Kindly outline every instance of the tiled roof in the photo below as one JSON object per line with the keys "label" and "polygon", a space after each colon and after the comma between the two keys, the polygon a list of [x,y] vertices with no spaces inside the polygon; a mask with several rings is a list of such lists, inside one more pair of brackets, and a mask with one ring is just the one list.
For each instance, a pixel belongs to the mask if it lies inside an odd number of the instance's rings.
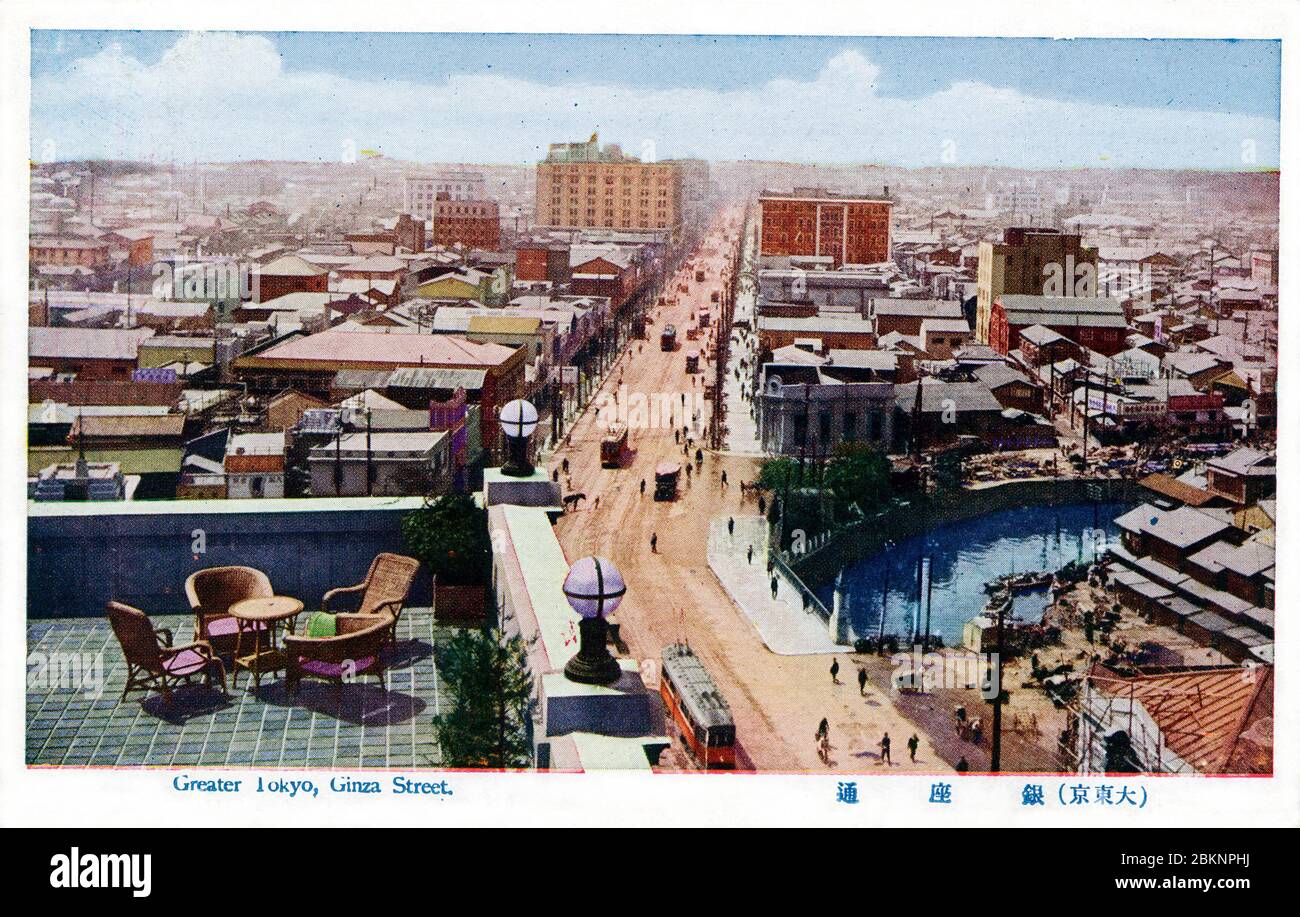
{"label": "tiled roof", "polygon": [[1272,456],[1260,451],[1249,448],[1241,448],[1221,457],[1211,459],[1206,463],[1209,467],[1240,475],[1256,475],[1271,476],[1276,474],[1276,463]]}
{"label": "tiled roof", "polygon": [[1178,547],[1187,547],[1231,528],[1230,524],[1223,522],[1204,512],[1189,506],[1184,506],[1171,511],[1166,511],[1146,503],[1115,519],[1117,526],[1127,531],[1141,532]]}
{"label": "tiled roof", "polygon": [[92,329],[44,327],[30,327],[29,332],[29,357],[36,359],[62,358],[136,360],[140,343],[155,334],[152,328],[123,329]]}
{"label": "tiled roof", "polygon": [[327,273],[326,269],[312,263],[297,255],[290,254],[280,257],[271,262],[256,269],[255,273],[259,275],[276,276],[299,276],[306,277],[317,276]]}
{"label": "tiled roof", "polygon": [[1140,486],[1190,506],[1198,507],[1204,505],[1212,500],[1213,496],[1207,491],[1182,482],[1166,474],[1156,473],[1148,476],[1139,481]]}
{"label": "tiled roof", "polygon": [[[1243,735],[1261,714],[1271,717],[1272,697],[1272,667],[1251,669],[1227,668],[1125,678],[1096,677],[1094,683],[1099,689],[1117,697],[1131,697],[1140,703],[1161,731],[1168,749],[1202,773],[1259,772],[1250,764],[1242,770],[1232,770],[1229,765],[1240,756]],[[1271,740],[1268,756],[1271,763]]]}
{"label": "tiled roof", "polygon": [[[922,402],[921,409],[923,413],[945,412],[951,404],[959,412],[1002,412],[1002,405],[983,382],[946,382],[935,380],[925,380],[922,390]],[[895,403],[904,411],[910,413],[915,406],[917,381],[895,387]]]}
{"label": "tiled roof", "polygon": [[496,344],[472,342],[455,335],[393,334],[367,332],[342,332],[329,330],[292,339],[253,356],[241,358],[239,362],[251,366],[270,364],[279,362],[364,363],[399,365],[497,366],[509,359],[516,351],[512,348]]}
{"label": "tiled roof", "polygon": [[70,437],[72,441],[81,431],[88,438],[151,437],[179,437],[184,429],[185,416],[180,414],[160,415],[93,415],[81,416],[73,422]]}

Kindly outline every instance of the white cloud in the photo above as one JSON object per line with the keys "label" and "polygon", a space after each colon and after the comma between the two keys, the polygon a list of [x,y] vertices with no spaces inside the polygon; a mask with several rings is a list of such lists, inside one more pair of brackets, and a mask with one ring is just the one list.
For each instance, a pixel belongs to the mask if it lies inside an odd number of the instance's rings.
{"label": "white cloud", "polygon": [[634,153],[650,142],[661,156],[938,165],[947,149],[960,165],[1242,168],[1243,141],[1253,141],[1259,166],[1277,164],[1278,122],[1256,116],[1124,107],[1036,98],[1013,89],[966,81],[914,100],[879,95],[879,68],[857,50],[847,50],[830,57],[811,80],[777,79],[734,92],[699,88],[651,89],[613,84],[548,84],[500,75],[452,74],[442,83],[350,79],[328,73],[286,70],[272,40],[258,34],[194,33],[183,35],[155,64],[146,64],[114,45],[33,83],[33,151],[53,139],[58,158],[102,157],[194,160],[336,158],[347,142],[403,159],[533,162],[549,143],[586,137],[594,129]]}

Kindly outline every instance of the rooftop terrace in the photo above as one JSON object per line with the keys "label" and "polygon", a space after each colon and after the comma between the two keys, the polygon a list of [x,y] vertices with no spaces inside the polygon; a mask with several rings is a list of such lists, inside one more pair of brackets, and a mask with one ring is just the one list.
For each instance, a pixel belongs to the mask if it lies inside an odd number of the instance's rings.
{"label": "rooftop terrace", "polygon": [[[455,631],[435,624],[430,609],[406,609],[399,622],[398,641],[381,687],[374,679],[359,680],[336,694],[334,685],[305,680],[292,698],[287,694],[282,675],[264,679],[260,691],[253,693],[246,672],[227,697],[198,683],[178,690],[170,709],[157,692],[134,692],[122,701],[127,666],[106,617],[29,620],[26,764],[56,766],[217,766],[417,768],[441,766],[441,756],[430,724],[443,698],[433,650]],[[102,690],[97,693],[81,686],[87,682],[49,677],[53,667],[41,668],[56,656],[86,660],[79,672],[94,671],[90,660],[99,659]],[[173,629],[177,645],[191,641],[193,615],[153,616],[153,624]]]}

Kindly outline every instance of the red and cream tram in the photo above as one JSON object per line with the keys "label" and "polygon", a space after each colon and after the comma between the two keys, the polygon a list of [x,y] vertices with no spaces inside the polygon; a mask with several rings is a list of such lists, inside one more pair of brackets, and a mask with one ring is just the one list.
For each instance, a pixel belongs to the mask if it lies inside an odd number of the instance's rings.
{"label": "red and cream tram", "polygon": [[701,661],[688,646],[677,644],[663,649],[660,692],[669,713],[682,733],[685,742],[694,756],[706,768],[735,768],[735,727],[728,704],[722,697]]}

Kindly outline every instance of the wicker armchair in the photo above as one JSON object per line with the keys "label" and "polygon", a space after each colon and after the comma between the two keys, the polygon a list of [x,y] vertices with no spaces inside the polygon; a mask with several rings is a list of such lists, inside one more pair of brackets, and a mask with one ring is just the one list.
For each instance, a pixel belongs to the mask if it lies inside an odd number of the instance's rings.
{"label": "wicker armchair", "polygon": [[395,643],[397,622],[419,567],[419,561],[413,558],[391,553],[380,553],[374,559],[364,580],[356,585],[331,589],[322,597],[322,611],[329,611],[329,604],[332,599],[344,594],[361,593],[357,614],[386,614],[392,617],[388,642]]}
{"label": "wicker armchair", "polygon": [[194,639],[206,641],[222,654],[234,652],[238,636],[240,622],[228,613],[231,606],[244,599],[274,596],[274,591],[266,574],[254,568],[239,566],[223,566],[196,571],[186,580],[185,589],[188,600],[195,614]]}
{"label": "wicker armchair", "polygon": [[172,688],[187,683],[196,675],[203,674],[208,687],[212,688],[212,668],[216,668],[220,676],[222,694],[226,693],[225,667],[206,641],[200,640],[181,646],[172,646],[172,633],[166,629],[155,629],[147,615],[139,609],[116,602],[108,602],[107,610],[111,625],[121,647],[128,666],[127,677],[122,699],[133,689],[160,690],[169,706],[173,701]]}
{"label": "wicker armchair", "polygon": [[287,660],[286,689],[295,692],[304,677],[334,682],[340,690],[344,682],[363,675],[374,675],[384,684],[381,651],[387,643],[393,623],[391,615],[382,612],[377,614],[341,613],[336,615],[336,635],[331,637],[313,637],[285,634],[284,647]]}

